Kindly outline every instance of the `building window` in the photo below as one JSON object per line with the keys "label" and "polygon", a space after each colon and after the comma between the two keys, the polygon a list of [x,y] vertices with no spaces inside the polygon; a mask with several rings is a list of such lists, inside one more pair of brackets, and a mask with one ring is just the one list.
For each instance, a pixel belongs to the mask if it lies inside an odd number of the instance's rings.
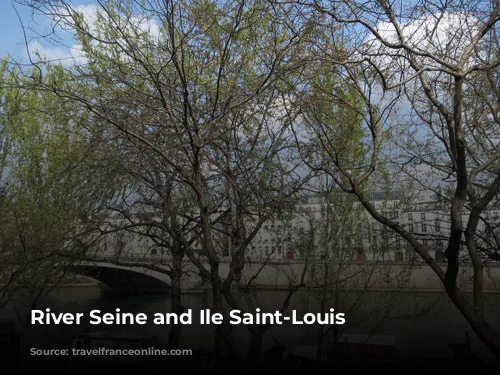
{"label": "building window", "polygon": [[435,222],[435,231],[438,232],[440,231],[440,222],[437,218]]}
{"label": "building window", "polygon": [[153,255],[157,255],[157,251],[154,247],[151,251],[152,256]]}
{"label": "building window", "polygon": [[396,262],[403,262],[403,252],[399,251],[396,251],[394,255],[394,258]]}
{"label": "building window", "polygon": [[396,247],[399,249],[401,245],[400,236],[398,235],[396,235]]}
{"label": "building window", "polygon": [[421,220],[425,220],[426,219],[425,212],[421,212]]}
{"label": "building window", "polygon": [[408,213],[408,221],[412,221],[413,220],[412,213]]}
{"label": "building window", "polygon": [[422,223],[421,230],[422,228],[422,232],[426,232],[427,230],[426,224],[424,223]]}
{"label": "building window", "polygon": [[382,244],[383,247],[386,248],[389,246],[390,242],[390,233],[386,232],[388,231],[384,229],[381,240]]}
{"label": "building window", "polygon": [[413,233],[414,232],[414,228],[413,224],[409,224],[409,232]]}

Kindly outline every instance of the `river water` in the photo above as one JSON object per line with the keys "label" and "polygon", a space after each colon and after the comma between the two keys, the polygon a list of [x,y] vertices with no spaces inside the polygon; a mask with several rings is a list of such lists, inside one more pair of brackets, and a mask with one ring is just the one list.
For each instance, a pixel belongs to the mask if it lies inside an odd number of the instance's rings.
{"label": "river water", "polygon": [[[444,293],[418,292],[413,293],[405,292],[346,292],[337,298],[336,305],[328,304],[338,312],[345,313],[346,323],[338,328],[347,333],[370,333],[395,336],[397,344],[396,356],[401,359],[407,358],[416,359],[450,358],[452,353],[447,344],[453,342],[465,343],[466,331],[470,331],[471,350],[484,361],[489,362],[494,360],[493,356],[471,331],[467,323]],[[148,323],[144,325],[106,325],[92,326],[88,324],[67,326],[59,325],[44,326],[45,337],[69,337],[76,333],[88,330],[124,331],[157,336],[164,343],[169,335],[169,325],[153,325],[152,318],[154,313],[165,313],[170,311],[170,299],[168,295],[131,295],[113,296],[102,294],[98,286],[66,286],[55,289],[36,309],[49,308],[54,312],[75,312],[85,313],[83,322],[88,322],[88,315],[91,310],[114,313],[117,307],[123,312],[144,313],[148,314]],[[183,306],[193,311],[193,324],[182,326],[182,345],[210,348],[213,341],[214,325],[199,325],[199,310],[210,308],[210,291],[203,293],[184,294],[182,298]],[[282,325],[275,325],[264,335],[264,343],[267,348],[277,342],[289,345],[315,345],[317,332],[316,325],[293,325],[288,321]],[[245,297],[248,303],[264,311],[274,312],[280,308],[287,291],[254,291]],[[296,310],[298,315],[318,311],[318,296],[310,292],[297,292],[292,299],[286,314],[291,316],[291,309]],[[10,305],[2,311],[2,316],[27,317],[29,313],[29,297],[25,295],[15,298]],[[500,294],[488,294],[486,300],[487,316],[493,327],[500,330]],[[249,335],[245,326],[233,326],[233,334],[242,346],[249,344]]]}

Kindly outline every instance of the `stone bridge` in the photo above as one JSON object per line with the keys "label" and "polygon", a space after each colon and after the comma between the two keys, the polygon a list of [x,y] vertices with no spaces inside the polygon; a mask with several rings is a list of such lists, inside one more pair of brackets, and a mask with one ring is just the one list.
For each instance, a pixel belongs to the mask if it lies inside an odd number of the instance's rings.
{"label": "stone bridge", "polygon": [[94,258],[91,260],[84,260],[76,262],[70,267],[70,271],[92,278],[100,282],[102,287],[103,291],[118,291],[122,290],[144,292],[170,292],[170,278],[168,274],[169,269],[168,265],[156,264],[152,267],[147,261],[141,266],[137,259],[129,259],[125,258],[118,261],[110,258]]}
{"label": "stone bridge", "polygon": [[[121,256],[100,256],[76,262],[71,268],[73,272],[93,278],[101,282],[104,290],[121,290],[147,292],[170,292],[169,261],[167,257]],[[430,267],[421,262],[411,264],[388,262],[381,263],[359,262],[330,268],[333,276],[342,283],[342,288],[388,290],[400,290],[407,289],[425,291],[443,291],[443,286]],[[265,289],[287,289],[292,285],[296,285],[300,280],[304,264],[302,260],[281,260],[257,259],[246,262],[240,282],[245,284],[251,281],[253,287]],[[183,265],[183,274],[180,287],[185,291],[198,291],[211,285],[200,277],[199,272],[189,260],[184,260]],[[497,293],[500,289],[500,267],[496,265],[485,267],[484,290]],[[321,273],[322,265],[309,265],[307,284],[324,283]],[[459,279],[459,286],[463,289],[471,289],[470,268],[463,265]],[[221,259],[220,274],[224,278],[229,270],[230,259]],[[206,268],[209,269],[208,263],[204,262]]]}

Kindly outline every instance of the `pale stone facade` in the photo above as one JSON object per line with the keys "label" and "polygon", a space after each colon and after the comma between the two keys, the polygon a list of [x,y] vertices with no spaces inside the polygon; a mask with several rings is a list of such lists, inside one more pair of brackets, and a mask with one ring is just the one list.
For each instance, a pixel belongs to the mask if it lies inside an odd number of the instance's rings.
{"label": "pale stone facade", "polygon": [[[334,204],[327,205],[324,199],[317,197],[307,197],[298,206],[297,213],[289,220],[276,220],[265,223],[251,242],[245,254],[247,260],[257,260],[270,259],[274,260],[301,259],[308,256],[337,258],[346,261],[418,262],[419,258],[404,239],[372,218],[358,202],[344,204],[342,208],[347,212],[338,214],[339,207]],[[403,203],[396,195],[373,194],[372,205],[386,217],[402,226],[417,237],[439,263],[444,261],[444,253],[450,229],[450,221],[449,208],[432,193],[422,195],[411,203]],[[168,250],[163,248],[146,236],[127,231],[118,231],[102,237],[97,254],[102,255],[113,255],[168,258]],[[490,207],[484,214],[478,230],[479,234],[478,242],[484,249],[495,247],[493,238],[496,234],[495,228],[500,224],[500,209]],[[221,237],[216,240],[222,257],[230,257],[231,251],[230,242]],[[191,246],[197,251],[201,252],[201,245],[195,240]],[[462,259],[467,261],[467,253],[465,245],[462,250]],[[468,217],[464,216],[465,224]]]}

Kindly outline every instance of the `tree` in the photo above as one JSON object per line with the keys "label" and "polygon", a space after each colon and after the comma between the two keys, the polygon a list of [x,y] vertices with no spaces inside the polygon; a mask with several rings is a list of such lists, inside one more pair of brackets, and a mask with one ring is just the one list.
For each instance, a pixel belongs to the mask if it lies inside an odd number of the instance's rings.
{"label": "tree", "polygon": [[[337,176],[336,164],[348,168],[363,163],[370,151],[364,142],[365,134],[363,117],[366,113],[362,97],[356,87],[348,84],[341,72],[328,61],[319,61],[315,66],[302,73],[300,88],[292,91],[297,99],[291,100],[295,105],[296,119],[294,125],[301,151],[309,168],[320,171],[315,186],[318,193],[320,210],[307,209],[302,213],[306,219],[310,240],[309,251],[310,276],[306,287],[318,301],[320,313],[326,314],[332,306],[348,315],[351,328],[355,325],[351,313],[362,311],[379,324],[388,318],[389,312],[405,298],[402,294],[393,294],[396,289],[409,288],[410,268],[403,264],[392,265],[387,263],[390,248],[396,247],[394,243],[390,243],[388,234],[378,229],[365,209],[351,196],[345,195],[331,176]],[[319,324],[317,336],[317,360],[325,360],[328,338],[336,345],[344,326],[333,325],[328,327]],[[369,195],[376,189],[390,193],[394,187],[392,181],[380,177],[379,181],[371,181],[362,186],[363,193]],[[329,33],[316,25],[315,38],[329,44],[334,41]],[[383,298],[376,302],[369,289],[386,288]],[[379,160],[379,169],[384,169],[384,160]],[[336,54],[341,56],[343,52],[339,44]],[[360,172],[353,168],[352,174],[356,175]],[[311,45],[309,55],[314,55]]]}
{"label": "tree", "polygon": [[[244,255],[256,234],[265,222],[291,207],[293,196],[307,179],[307,175],[299,176],[297,170],[301,163],[295,156],[287,119],[282,112],[283,105],[276,85],[278,76],[286,75],[294,65],[293,55],[302,40],[300,23],[294,31],[290,25],[273,22],[277,8],[265,1],[239,2],[188,1],[132,1],[128,2],[104,1],[93,8],[94,22],[64,0],[26,2],[38,11],[55,19],[55,23],[75,32],[85,62],[71,66],[72,76],[64,83],[39,85],[37,89],[50,91],[72,102],[77,111],[89,112],[98,129],[117,147],[114,157],[122,161],[122,168],[131,179],[126,188],[134,200],[161,219],[159,223],[134,220],[129,224],[166,243],[171,241],[170,252],[181,260],[186,255],[203,277],[211,283],[214,310],[225,313],[227,306],[239,306],[234,294],[244,263]],[[217,243],[227,243],[231,261],[227,275],[221,273],[220,264],[223,254]],[[216,326],[216,338],[230,339],[227,325]],[[181,271],[173,268],[170,273],[173,287]],[[228,348],[234,351],[235,345],[229,343]],[[117,209],[126,214],[122,206]]]}
{"label": "tree", "polygon": [[[394,244],[387,244],[376,249],[370,242],[373,222],[362,206],[351,197],[338,189],[332,189],[319,205],[319,209],[306,211],[309,233],[314,242],[306,256],[310,265],[306,286],[310,303],[317,308],[319,313],[327,315],[332,307],[348,316],[348,325],[317,325],[317,359],[321,361],[336,359],[340,359],[338,346],[340,337],[347,330],[364,330],[370,336],[377,331],[380,325],[386,323],[395,317],[396,306],[403,304],[411,294],[410,280],[412,269],[403,262],[396,263],[388,262],[384,256]],[[376,232],[377,237],[383,239],[384,235]],[[423,311],[424,306],[417,306],[418,310]],[[406,293],[399,292],[406,289]]]}
{"label": "tree", "polygon": [[[311,51],[319,62],[328,61],[344,82],[355,88],[361,97],[364,108],[362,130],[364,135],[357,143],[367,149],[366,156],[359,160],[337,159],[338,146],[325,130],[329,125],[308,120],[306,127],[316,134],[328,156],[328,164],[317,162],[344,191],[355,196],[375,219],[404,238],[437,275],[450,298],[478,336],[495,353],[500,356],[500,336],[484,318],[484,261],[479,246],[480,222],[488,220],[485,213],[496,202],[500,181],[498,166],[498,47],[497,30],[500,8],[499,2],[481,1],[470,3],[451,1],[440,3],[417,2],[413,3],[378,1],[359,2],[353,1],[303,3],[304,14],[321,14],[325,22],[318,26],[337,31],[330,40],[319,38],[312,42]],[[397,178],[396,172],[409,176],[426,191],[439,193],[448,212],[450,226],[447,236],[446,265],[442,266],[430,255],[428,246],[396,220],[385,215],[372,204],[363,189],[369,179],[382,178],[385,172],[379,169],[388,159],[391,178]],[[468,267],[460,262],[462,244],[473,271],[473,298],[471,302],[457,284],[460,268]],[[397,107],[401,116],[394,116]]]}
{"label": "tree", "polygon": [[[196,224],[192,218],[194,215],[193,198],[178,180],[170,167],[139,145],[131,144],[108,156],[116,159],[115,173],[120,176],[123,183],[114,199],[107,202],[106,206],[110,214],[101,229],[102,240],[114,247],[112,261],[120,265],[122,255],[128,255],[124,238],[129,239],[128,247],[134,247],[134,256],[139,258],[136,264],[141,267],[146,267],[167,274],[171,282],[171,311],[180,315],[184,310],[181,299],[182,276],[187,272],[183,263],[187,249],[195,248],[196,236]],[[181,325],[172,325],[167,346],[174,349],[179,347],[181,335]],[[119,237],[122,247],[117,241],[113,241],[113,236]],[[137,252],[138,248],[143,250],[142,257]],[[101,241],[97,249],[101,249]],[[135,265],[127,261],[127,265]]]}
{"label": "tree", "polygon": [[[74,132],[75,119],[64,101],[49,92],[39,92],[29,89],[34,81],[50,82],[64,78],[64,73],[56,67],[43,71],[36,69],[30,72],[31,78],[24,78],[25,73],[12,61],[5,59],[2,63],[0,82],[2,103],[0,120],[2,151],[2,191],[0,206],[2,219],[0,249],[3,259],[0,275],[2,307],[16,294],[28,294],[30,308],[37,306],[54,288],[66,280],[72,262],[67,257],[77,257],[91,245],[96,215],[100,211],[102,201],[108,199],[109,185],[106,172],[99,163],[99,150],[85,141],[85,131]],[[83,124],[85,118],[79,118]]]}

